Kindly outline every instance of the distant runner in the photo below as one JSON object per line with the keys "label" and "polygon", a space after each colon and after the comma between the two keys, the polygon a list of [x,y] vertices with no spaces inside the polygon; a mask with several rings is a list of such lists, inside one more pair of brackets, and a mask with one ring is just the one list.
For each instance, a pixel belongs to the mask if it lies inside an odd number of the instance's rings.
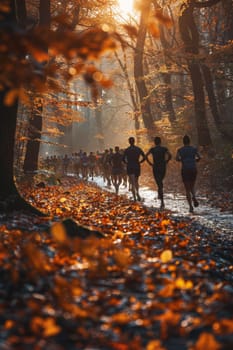
{"label": "distant runner", "polygon": [[[172,157],[171,154],[167,148],[163,146],[161,146],[161,138],[159,137],[155,137],[154,140],[155,146],[151,148],[150,149],[146,154],[146,159],[149,164],[153,167],[153,175],[158,188],[158,198],[159,198],[161,202],[160,209],[164,209],[165,205],[164,206],[163,186],[163,182],[166,172],[166,166]],[[153,164],[148,157],[150,156],[151,155],[153,159]]]}
{"label": "distant runner", "polygon": [[120,152],[120,150],[118,146],[115,147],[115,152],[112,154],[110,162],[111,164],[112,169],[111,170],[111,180],[113,185],[115,189],[116,194],[118,194],[120,185],[121,185],[122,181],[123,173],[124,169],[123,156]]}
{"label": "distant runner", "polygon": [[135,146],[135,141],[134,137],[130,137],[128,140],[130,145],[129,147],[125,149],[123,156],[123,162],[125,162],[127,166],[127,173],[131,187],[131,189],[133,196],[134,201],[139,200],[140,202],[141,198],[139,194],[139,182],[138,182],[140,174],[141,169],[140,164],[146,160],[145,154],[144,153],[142,149],[137,146]]}
{"label": "distant runner", "polygon": [[181,162],[182,164],[181,174],[184,185],[186,192],[186,196],[189,206],[189,210],[191,213],[194,211],[193,206],[196,207],[199,205],[195,195],[195,184],[197,175],[197,171],[196,162],[198,162],[201,158],[197,150],[197,148],[190,145],[190,139],[188,135],[183,136],[183,142],[184,146],[179,149],[178,150],[176,156],[176,160]]}

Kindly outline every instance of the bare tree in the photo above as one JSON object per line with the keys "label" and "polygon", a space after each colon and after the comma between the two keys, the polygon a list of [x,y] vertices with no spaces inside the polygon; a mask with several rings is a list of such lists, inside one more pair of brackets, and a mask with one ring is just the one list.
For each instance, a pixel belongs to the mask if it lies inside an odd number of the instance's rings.
{"label": "bare tree", "polygon": [[213,78],[209,67],[198,58],[199,50],[199,34],[194,17],[194,8],[201,8],[210,7],[220,2],[220,0],[208,0],[199,2],[194,0],[190,0],[187,2],[183,3],[179,20],[179,24],[181,36],[184,43],[185,51],[189,54],[188,65],[189,70],[193,87],[195,106],[195,115],[197,130],[199,144],[203,146],[207,146],[212,144],[211,137],[207,121],[206,112],[204,86],[206,89],[210,106],[211,112],[217,128],[222,135],[229,137],[228,133],[223,129],[219,112],[216,96],[214,90]]}
{"label": "bare tree", "polygon": [[144,48],[145,42],[148,26],[148,20],[150,12],[151,0],[145,0],[141,8],[140,15],[140,19],[138,32],[135,50],[134,57],[134,76],[137,88],[140,101],[141,108],[141,112],[144,125],[147,130],[148,134],[150,135],[155,133],[155,126],[153,118],[151,111],[150,96],[146,84],[144,77],[144,62],[143,58],[144,54]]}
{"label": "bare tree", "polygon": [[[40,147],[40,145],[42,130],[43,96],[40,94],[33,93],[32,100],[32,107],[31,112],[32,114],[29,119],[28,136],[28,141],[26,146],[26,150],[24,162],[23,169],[25,173],[32,173],[38,169],[38,162]],[[39,5],[39,26],[45,26],[49,28],[50,24],[50,0],[40,0]],[[48,51],[48,47],[41,48],[46,52]],[[40,64],[47,64],[47,61]]]}

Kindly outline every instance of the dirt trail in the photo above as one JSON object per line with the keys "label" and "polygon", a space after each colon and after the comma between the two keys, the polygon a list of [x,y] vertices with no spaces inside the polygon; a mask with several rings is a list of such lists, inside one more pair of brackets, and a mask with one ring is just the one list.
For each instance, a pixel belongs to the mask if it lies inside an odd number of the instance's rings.
{"label": "dirt trail", "polygon": [[[221,235],[223,239],[233,240],[233,214],[229,212],[223,212],[219,209],[211,206],[208,202],[207,198],[203,195],[199,197],[199,207],[195,209],[195,213],[190,214],[188,210],[188,205],[186,199],[184,195],[178,192],[166,192],[165,195],[165,206],[167,210],[171,211],[174,216],[182,216],[186,217],[188,216],[194,221],[195,221],[212,229]],[[143,202],[146,206],[160,209],[159,208],[160,202],[157,198],[157,192],[155,186],[150,182],[148,186],[142,185],[140,189],[140,193]],[[104,182],[102,178],[97,177],[93,179],[95,183],[102,188],[111,192],[115,192],[113,187],[108,188]],[[119,192],[120,195],[126,195],[127,197],[131,197],[131,194],[128,189],[121,186]]]}

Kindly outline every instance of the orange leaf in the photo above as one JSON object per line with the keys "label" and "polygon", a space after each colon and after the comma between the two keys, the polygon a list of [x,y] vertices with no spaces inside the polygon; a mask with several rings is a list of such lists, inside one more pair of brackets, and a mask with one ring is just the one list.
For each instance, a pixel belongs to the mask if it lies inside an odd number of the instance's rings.
{"label": "orange leaf", "polygon": [[131,321],[131,317],[126,313],[120,312],[122,313],[114,314],[112,317],[112,321],[115,322],[122,324],[126,324],[130,322]]}
{"label": "orange leaf", "polygon": [[114,258],[117,264],[123,267],[127,266],[129,264],[130,260],[130,251],[125,249],[123,250],[119,250],[114,253]]}
{"label": "orange leaf", "polygon": [[61,199],[60,197],[60,202],[63,203],[68,200],[64,197],[62,197]]}
{"label": "orange leaf", "polygon": [[148,28],[153,37],[158,38],[160,34],[160,32],[157,24],[152,22],[148,24]]}
{"label": "orange leaf", "polygon": [[131,38],[136,37],[137,37],[138,33],[137,28],[135,26],[129,25],[123,25],[123,27],[127,32],[128,34]]}
{"label": "orange leaf", "polygon": [[165,26],[170,27],[171,27],[172,23],[171,19],[166,15],[163,14],[161,10],[157,10],[155,13],[155,16],[159,22],[163,23]]}
{"label": "orange leaf", "polygon": [[4,326],[5,329],[9,329],[13,327],[15,323],[13,320],[6,320]]}
{"label": "orange leaf", "polygon": [[45,319],[44,324],[44,331],[43,333],[45,337],[48,337],[53,336],[59,333],[61,329],[56,323],[54,319],[50,317],[50,318]]}
{"label": "orange leaf", "polygon": [[220,344],[216,341],[214,336],[213,335],[209,333],[203,332],[199,337],[194,347],[194,350],[204,350],[209,349],[214,350],[218,350],[221,348]]}
{"label": "orange leaf", "polygon": [[51,233],[54,239],[59,242],[62,243],[67,241],[67,238],[65,226],[61,223],[55,223],[51,228]]}
{"label": "orange leaf", "polygon": [[168,284],[168,285],[163,288],[163,289],[159,291],[158,295],[164,297],[164,298],[171,297],[173,296],[174,290],[174,286],[172,284]]}
{"label": "orange leaf", "polygon": [[161,340],[154,340],[150,341],[147,345],[146,350],[165,350],[165,349],[162,345],[160,341]]}
{"label": "orange leaf", "polygon": [[182,278],[178,278],[177,280],[176,278],[175,284],[176,288],[185,289],[191,289],[193,288],[193,284],[192,281],[188,280],[190,281],[186,281]]}
{"label": "orange leaf", "polygon": [[6,94],[4,98],[4,104],[7,106],[12,106],[15,102],[19,95],[19,89],[13,89],[9,90]]}
{"label": "orange leaf", "polygon": [[214,323],[213,328],[216,333],[221,334],[233,333],[233,320],[231,319],[222,319],[221,321]]}
{"label": "orange leaf", "polygon": [[166,263],[170,261],[171,259],[172,261],[173,255],[171,250],[166,250],[162,252],[160,256],[161,261],[164,263]]}

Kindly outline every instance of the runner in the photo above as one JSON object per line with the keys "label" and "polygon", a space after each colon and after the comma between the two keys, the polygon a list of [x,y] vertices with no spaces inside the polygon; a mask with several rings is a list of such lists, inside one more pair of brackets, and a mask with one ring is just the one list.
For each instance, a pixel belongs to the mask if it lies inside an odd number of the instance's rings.
{"label": "runner", "polygon": [[[161,138],[159,137],[155,137],[154,140],[155,146],[151,148],[150,149],[146,154],[146,158],[148,163],[153,167],[153,175],[158,188],[158,198],[159,198],[161,202],[160,209],[164,209],[165,205],[164,204],[163,185],[163,181],[166,173],[166,166],[172,157],[171,154],[167,148],[163,146],[161,146]],[[148,157],[150,154],[153,158],[153,164]]]}
{"label": "runner", "polygon": [[199,205],[195,195],[195,184],[197,175],[197,171],[196,162],[198,162],[201,158],[197,150],[197,148],[190,145],[190,139],[188,135],[183,136],[183,142],[184,146],[177,150],[176,159],[177,161],[181,161],[182,165],[181,174],[184,185],[186,192],[186,196],[189,206],[189,210],[191,213],[194,211],[193,206],[196,207]]}
{"label": "runner", "polygon": [[107,187],[111,187],[111,167],[110,163],[111,157],[111,153],[109,149],[105,149],[105,150],[102,156],[101,161],[102,165],[103,175],[104,182],[107,182]]}
{"label": "runner", "polygon": [[117,195],[119,191],[119,187],[122,182],[123,170],[124,163],[123,162],[123,156],[120,152],[120,150],[118,146],[115,147],[115,151],[112,155],[110,161],[112,167],[111,172],[111,180],[116,192]]}
{"label": "runner", "polygon": [[139,179],[140,173],[141,167],[140,169],[140,164],[146,160],[145,154],[144,153],[142,149],[137,146],[135,146],[135,141],[134,137],[130,137],[128,140],[130,145],[129,147],[125,149],[123,156],[123,162],[125,162],[127,166],[127,174],[131,185],[131,189],[133,196],[133,198],[136,202],[136,200],[140,201],[141,199],[139,193]]}
{"label": "runner", "polygon": [[89,161],[88,157],[87,152],[84,151],[81,156],[81,169],[82,179],[86,181],[88,180],[88,173]]}
{"label": "runner", "polygon": [[92,181],[94,179],[96,164],[96,158],[95,154],[91,151],[89,154],[88,158],[89,160],[89,174],[91,178]]}
{"label": "runner", "polygon": [[80,172],[81,162],[81,158],[80,156],[76,151],[73,158],[73,165],[74,173],[79,179]]}
{"label": "runner", "polygon": [[68,168],[70,163],[70,159],[67,154],[65,154],[62,160],[63,174],[63,175],[67,175],[68,171]]}

